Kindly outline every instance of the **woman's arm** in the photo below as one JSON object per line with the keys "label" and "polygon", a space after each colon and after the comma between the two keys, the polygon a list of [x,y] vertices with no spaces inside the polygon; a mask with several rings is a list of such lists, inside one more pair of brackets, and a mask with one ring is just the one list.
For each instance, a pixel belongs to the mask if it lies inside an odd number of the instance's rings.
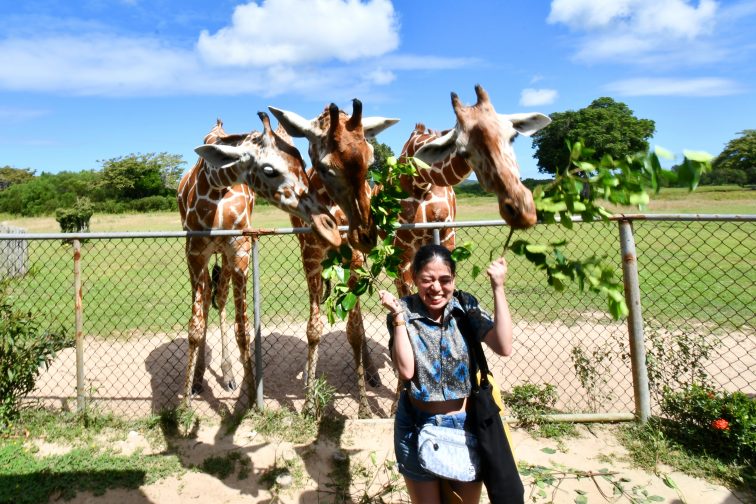
{"label": "woman's arm", "polygon": [[391,294],[386,291],[379,291],[380,300],[383,306],[387,308],[392,316],[393,330],[393,345],[391,349],[394,366],[398,373],[400,380],[405,381],[412,379],[415,373],[415,364],[414,353],[409,338],[406,326],[406,320],[399,301]]}
{"label": "woman's arm", "polygon": [[494,301],[494,325],[483,338],[484,342],[496,353],[503,356],[508,356],[512,354],[512,334],[513,330],[511,316],[505,290],[505,286],[507,270],[507,264],[505,258],[501,257],[489,265],[487,273],[490,278]]}

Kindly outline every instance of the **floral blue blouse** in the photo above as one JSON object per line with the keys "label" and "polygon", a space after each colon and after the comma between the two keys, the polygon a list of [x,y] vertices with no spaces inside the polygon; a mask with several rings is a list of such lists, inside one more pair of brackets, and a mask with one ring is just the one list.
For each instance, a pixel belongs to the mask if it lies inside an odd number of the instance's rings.
{"label": "floral blue blouse", "polygon": [[[406,322],[406,326],[415,357],[415,376],[403,385],[412,397],[421,401],[443,401],[468,397],[471,391],[469,367],[469,354],[466,342],[458,328],[453,314],[455,310],[464,313],[461,305],[456,296],[447,304],[441,322],[436,322],[431,319],[418,295],[414,294],[401,299]],[[481,340],[494,325],[492,317],[480,307],[478,301],[472,295],[462,292],[474,334]],[[387,323],[390,335],[389,348],[393,356],[393,316],[389,313]]]}

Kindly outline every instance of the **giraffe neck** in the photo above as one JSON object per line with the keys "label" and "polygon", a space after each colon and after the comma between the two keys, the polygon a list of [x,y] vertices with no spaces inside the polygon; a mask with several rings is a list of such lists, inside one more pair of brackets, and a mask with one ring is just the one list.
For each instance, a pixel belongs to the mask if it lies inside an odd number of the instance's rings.
{"label": "giraffe neck", "polygon": [[[472,168],[455,150],[448,156],[442,160],[431,165],[429,169],[419,169],[419,178],[426,184],[432,184],[438,186],[453,186],[458,184],[465,180],[472,173]],[[441,132],[424,131],[424,127],[418,125],[418,129],[415,130],[403,148],[402,157],[411,157],[422,146],[437,139],[441,136]]]}

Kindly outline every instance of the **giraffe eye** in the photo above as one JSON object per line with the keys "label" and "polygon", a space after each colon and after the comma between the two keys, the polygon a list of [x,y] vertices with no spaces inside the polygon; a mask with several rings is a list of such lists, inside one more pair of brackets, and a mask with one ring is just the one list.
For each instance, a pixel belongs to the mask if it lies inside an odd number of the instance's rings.
{"label": "giraffe eye", "polygon": [[269,177],[275,177],[280,175],[280,172],[273,167],[273,166],[269,164],[265,164],[262,166],[262,170],[265,175]]}

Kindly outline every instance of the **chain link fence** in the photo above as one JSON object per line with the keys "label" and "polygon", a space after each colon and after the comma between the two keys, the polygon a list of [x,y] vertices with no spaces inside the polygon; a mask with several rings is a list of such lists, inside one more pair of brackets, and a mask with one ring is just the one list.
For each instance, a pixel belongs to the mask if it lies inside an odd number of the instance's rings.
{"label": "chain link fence", "polygon": [[[70,241],[75,235],[0,235],[1,249],[25,249],[24,275],[7,278],[9,298],[17,309],[31,311],[50,331],[64,331],[72,342],[40,376],[30,400],[41,406],[68,410],[77,409],[77,383],[75,258],[80,258],[80,356],[78,397],[90,407],[128,417],[144,417],[180,404],[185,377],[188,323],[192,299],[184,248],[185,233],[89,234],[76,255]],[[712,387],[756,393],[756,337],[754,311],[756,292],[756,218],[633,216],[652,410],[656,408],[655,393],[662,385],[679,386],[703,376]],[[509,254],[508,296],[515,324],[515,354],[509,358],[487,355],[502,391],[524,384],[553,384],[558,392],[557,410],[567,413],[630,414],[636,410],[626,322],[614,322],[607,313],[605,298],[595,293],[580,293],[575,285],[557,293],[547,285],[545,275],[521,258]],[[303,373],[307,356],[308,295],[295,230],[256,236],[262,370],[257,370],[266,407],[302,409],[304,401]],[[556,225],[539,225],[514,237],[544,244],[570,238],[565,252],[571,257],[604,256],[623,274],[617,223],[575,223],[572,232]],[[357,415],[357,389],[354,362],[342,321],[331,326],[325,323],[317,374],[335,389],[334,409],[352,418]],[[473,256],[458,266],[457,287],[475,294],[485,308],[494,306],[486,274],[473,278],[472,271],[499,255],[509,229],[500,223],[457,223],[457,241],[474,243]],[[397,383],[389,358],[385,315],[376,297],[363,296],[362,308],[368,346],[382,385],[368,388],[369,402],[376,416],[388,418]],[[223,388],[220,368],[221,350],[218,312],[211,309],[208,324],[204,391],[192,403],[201,415],[214,415],[249,406],[244,386],[230,392]],[[241,383],[242,370],[233,336],[230,343],[237,383]],[[253,321],[252,267],[248,287],[249,321]],[[229,299],[228,318],[233,321],[233,303]],[[394,289],[385,278],[382,288]]]}

